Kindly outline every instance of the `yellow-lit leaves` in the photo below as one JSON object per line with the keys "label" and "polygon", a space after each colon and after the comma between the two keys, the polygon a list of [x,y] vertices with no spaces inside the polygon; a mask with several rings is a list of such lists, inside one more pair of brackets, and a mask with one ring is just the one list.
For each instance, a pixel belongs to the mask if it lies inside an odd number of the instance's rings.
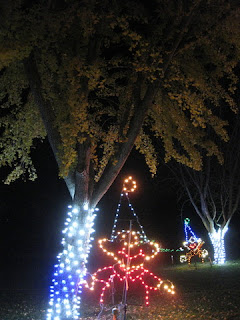
{"label": "yellow-lit leaves", "polygon": [[5,183],[9,183],[17,179],[22,175],[26,178],[32,180],[36,179],[36,172],[31,159],[31,149],[34,139],[43,139],[45,136],[45,132],[38,110],[34,104],[31,96],[29,96],[25,104],[19,107],[15,106],[11,112],[9,111],[6,116],[2,117],[0,124],[3,130],[0,140],[0,166],[9,166],[13,168],[12,170],[6,178]]}
{"label": "yellow-lit leaves", "polygon": [[135,146],[138,151],[142,154],[144,155],[146,163],[148,166],[150,171],[153,176],[156,174],[157,170],[157,164],[158,166],[156,151],[149,136],[142,131],[144,130],[141,130],[141,132],[138,137],[135,143]]}
{"label": "yellow-lit leaves", "polygon": [[206,150],[208,155],[213,155],[217,156],[219,161],[222,162],[222,156],[220,151],[214,141],[211,141],[210,138],[206,138],[205,127],[210,125],[222,139],[227,140],[227,135],[225,127],[226,123],[215,116],[208,110],[204,107],[201,109],[196,108],[196,104],[188,105],[182,108],[182,103],[179,103],[178,99],[171,99],[167,96],[163,96],[159,95],[156,103],[150,114],[153,122],[153,130],[156,136],[162,140],[165,151],[165,161],[168,161],[172,158],[197,170],[201,170],[202,161],[200,149],[202,148]]}
{"label": "yellow-lit leaves", "polygon": [[114,154],[116,150],[116,143],[118,139],[118,128],[115,126],[111,126],[108,132],[103,138],[103,142],[100,146],[100,147],[102,150],[102,156],[99,162],[98,167],[97,173],[95,177],[95,180],[98,181],[101,176],[101,175],[109,160]]}
{"label": "yellow-lit leaves", "polygon": [[[5,67],[7,71],[1,72],[0,95],[2,109],[12,111],[0,120],[5,131],[2,141],[2,164],[15,165],[20,158],[31,167],[29,153],[34,138],[44,136],[40,116],[34,108],[24,101],[28,85],[25,78],[21,60],[34,48],[34,54],[41,80],[41,92],[50,105],[55,116],[54,127],[61,136],[61,146],[58,151],[61,162],[61,175],[66,176],[70,170],[74,170],[77,160],[76,145],[83,143],[88,139],[91,147],[91,158],[94,163],[95,177],[99,179],[108,161],[117,162],[116,154],[122,143],[126,142],[132,117],[136,113],[150,83],[154,83],[157,87],[154,98],[146,107],[148,114],[147,130],[141,132],[135,144],[138,150],[143,153],[152,174],[156,172],[157,165],[156,156],[150,136],[154,132],[157,138],[162,141],[166,151],[166,160],[173,158],[197,169],[201,169],[201,156],[199,150],[204,147],[209,155],[216,155],[221,162],[221,155],[215,144],[204,135],[210,126],[223,140],[227,141],[226,123],[218,118],[215,111],[218,106],[225,104],[235,110],[234,95],[238,79],[234,73],[236,64],[239,60],[239,9],[231,12],[228,4],[221,0],[215,0],[214,5],[207,0],[206,8],[197,10],[188,29],[182,29],[192,9],[192,2],[182,6],[176,1],[163,3],[145,7],[143,2],[125,2],[67,1],[64,10],[48,10],[39,3],[31,5],[31,9],[26,11],[20,6],[14,6],[9,17],[9,21],[5,20],[0,35],[0,68]],[[22,173],[21,166],[14,171],[10,180]]]}

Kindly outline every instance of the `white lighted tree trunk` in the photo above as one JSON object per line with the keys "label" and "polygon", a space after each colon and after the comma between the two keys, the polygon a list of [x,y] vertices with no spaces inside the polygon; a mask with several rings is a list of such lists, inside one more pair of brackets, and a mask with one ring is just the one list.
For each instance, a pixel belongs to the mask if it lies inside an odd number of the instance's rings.
{"label": "white lighted tree trunk", "polygon": [[219,264],[224,264],[226,260],[225,241],[224,242],[225,235],[228,229],[227,227],[222,228],[224,229],[220,228],[217,230],[215,230],[209,234],[210,239],[213,246],[214,252],[214,263]]}
{"label": "white lighted tree trunk", "polygon": [[[93,227],[96,214],[94,213],[95,209],[89,209],[87,205],[79,209],[70,206],[67,215],[63,232],[62,244],[63,248],[62,252],[58,256],[58,262],[54,267],[54,275],[50,289],[50,307],[48,310],[47,319],[52,320],[79,319],[80,314],[79,313],[81,286],[81,281],[86,273],[86,265],[91,246],[90,242],[94,239],[90,236],[94,231]],[[84,217],[80,221],[79,217]]]}

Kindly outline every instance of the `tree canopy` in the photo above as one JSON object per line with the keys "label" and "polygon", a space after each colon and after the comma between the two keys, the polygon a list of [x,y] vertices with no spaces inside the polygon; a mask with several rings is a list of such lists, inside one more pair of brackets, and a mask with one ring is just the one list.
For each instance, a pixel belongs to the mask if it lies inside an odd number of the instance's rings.
{"label": "tree canopy", "polygon": [[143,154],[152,174],[157,170],[157,151],[152,139],[160,139],[164,147],[166,161],[172,158],[198,170],[201,168],[201,149],[206,150],[208,156],[215,155],[222,161],[221,154],[215,142],[206,135],[206,128],[211,127],[223,140],[227,140],[226,122],[216,116],[216,108],[224,101],[232,110],[236,108],[233,97],[238,79],[234,71],[240,56],[240,12],[238,4],[234,1],[219,0],[171,1],[164,0],[144,1],[90,1],[86,0],[46,1],[30,1],[19,0],[2,2],[0,40],[0,99],[1,103],[0,120],[1,131],[0,144],[0,166],[9,166],[13,169],[6,179],[7,184],[23,175],[35,180],[36,174],[31,158],[31,151],[36,139],[44,139],[47,135],[60,169],[60,176],[64,178],[71,194],[81,202],[90,198],[94,207],[116,177],[134,145]]}

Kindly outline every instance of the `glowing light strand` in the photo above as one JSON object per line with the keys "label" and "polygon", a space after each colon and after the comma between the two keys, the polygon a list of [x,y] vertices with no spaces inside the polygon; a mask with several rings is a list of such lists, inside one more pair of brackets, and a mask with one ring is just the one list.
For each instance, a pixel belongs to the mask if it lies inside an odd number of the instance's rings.
{"label": "glowing light strand", "polygon": [[181,252],[185,250],[181,247],[177,249],[163,248],[159,248],[159,252],[168,253],[175,252],[179,252],[180,251]]}
{"label": "glowing light strand", "polygon": [[129,176],[128,178],[124,180],[123,187],[123,191],[124,193],[133,192],[135,191],[137,187],[136,183],[137,182],[133,180],[132,177],[133,176]]}
{"label": "glowing light strand", "polygon": [[65,223],[65,227],[62,232],[64,235],[61,242],[63,250],[57,257],[58,262],[54,267],[54,276],[52,280],[52,284],[50,287],[50,297],[49,306],[47,314],[47,320],[59,320],[71,318],[72,319],[78,319],[80,315],[79,311],[81,298],[80,299],[81,289],[80,281],[86,274],[86,265],[91,246],[90,242],[94,239],[90,236],[94,231],[93,227],[95,215],[93,211],[98,211],[98,209],[93,210],[89,210],[87,205],[84,205],[83,210],[87,211],[86,219],[83,224],[79,224],[79,212],[76,208],[68,207],[69,209]]}
{"label": "glowing light strand", "polygon": [[[145,304],[149,306],[149,295],[150,291],[156,291],[161,288],[172,294],[175,293],[173,284],[168,280],[164,281],[144,267],[144,262],[154,258],[159,253],[159,246],[157,243],[150,241],[145,244],[152,247],[152,254],[145,254],[141,248],[140,250],[133,255],[129,255],[129,243],[127,242],[128,234],[131,233],[132,240],[130,245],[130,249],[137,248],[141,244],[140,237],[142,237],[141,233],[135,231],[123,230],[117,233],[117,237],[121,237],[122,248],[115,253],[106,249],[106,244],[113,241],[110,241],[105,238],[99,240],[99,246],[106,254],[114,259],[116,263],[112,266],[108,266],[98,269],[91,277],[90,285],[86,280],[80,282],[87,288],[94,290],[96,283],[104,284],[101,290],[99,303],[103,305],[105,298],[105,293],[115,279],[125,283],[126,278],[132,283],[137,281],[145,288]],[[141,262],[134,265],[130,265],[133,261],[140,259]],[[151,278],[151,284],[154,280],[156,285],[148,285],[148,279]],[[110,274],[105,275],[106,271],[110,272]],[[127,264],[127,260],[131,262],[130,264]]]}
{"label": "glowing light strand", "polygon": [[[111,236],[111,241],[115,241],[114,240],[116,237],[116,232],[117,224],[119,217],[123,197],[125,196],[128,202],[128,206],[130,209],[130,211],[137,222],[139,226],[143,237],[143,241],[146,242],[148,242],[149,241],[139,220],[139,218],[136,213],[130,201],[128,194],[130,192],[134,192],[137,186],[136,187],[136,182],[133,180],[131,176],[129,178],[124,180],[123,189],[123,190],[121,193],[119,203],[118,203],[116,212],[113,225]],[[129,188],[130,187],[126,185],[130,182],[132,182],[133,186]]]}
{"label": "glowing light strand", "polygon": [[123,192],[122,194],[121,192],[120,197],[117,207],[115,216],[112,230],[111,235],[111,240],[112,242],[115,238],[116,236],[116,230],[119,214],[121,206],[122,199],[123,197]]}
{"label": "glowing light strand", "polygon": [[188,233],[190,233],[192,237],[193,237],[196,242],[198,239],[195,234],[192,230],[189,224],[190,223],[190,219],[188,218],[187,217],[184,221],[184,225],[185,237],[185,241],[188,242],[189,240]]}
{"label": "glowing light strand", "polygon": [[[192,230],[189,224],[190,224],[190,219],[186,218],[184,221],[185,241],[183,242],[183,246],[189,251],[184,255],[180,255],[180,262],[182,263],[187,261],[189,265],[191,263],[191,259],[195,256],[197,256],[202,260],[200,261],[204,262],[204,259],[208,256],[208,252],[206,249],[202,249],[204,242],[201,238],[197,238],[195,234]],[[189,238],[189,234],[191,235]]]}
{"label": "glowing light strand", "polygon": [[226,260],[226,255],[224,242],[224,238],[228,228],[224,227],[226,228],[222,229],[219,228],[217,232],[215,229],[213,233],[209,233],[209,236],[213,246],[214,250],[214,263],[217,264],[224,264]]}
{"label": "glowing light strand", "polygon": [[132,205],[129,198],[128,194],[126,193],[125,195],[128,201],[128,204],[132,213],[136,220],[140,228],[144,241],[147,242],[149,241],[146,235],[142,225],[141,224],[139,220],[139,218],[137,214],[136,214]]}

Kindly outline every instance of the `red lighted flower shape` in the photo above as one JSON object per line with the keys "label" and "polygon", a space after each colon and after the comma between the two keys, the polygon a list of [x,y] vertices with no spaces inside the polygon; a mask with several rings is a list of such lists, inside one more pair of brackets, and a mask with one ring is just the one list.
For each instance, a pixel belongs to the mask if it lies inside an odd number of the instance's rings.
{"label": "red lighted flower shape", "polygon": [[[99,245],[103,252],[114,260],[115,264],[98,269],[90,278],[90,281],[84,280],[85,287],[89,288],[90,290],[94,290],[96,283],[99,283],[103,285],[101,290],[100,299],[100,303],[103,304],[105,296],[106,289],[110,287],[115,280],[119,280],[119,282],[125,283],[127,291],[131,283],[138,282],[142,285],[145,291],[145,304],[149,306],[149,295],[150,291],[156,291],[161,288],[172,294],[175,294],[173,284],[168,280],[164,281],[144,267],[144,261],[148,261],[154,258],[159,251],[159,245],[154,242],[141,243],[139,239],[139,232],[131,231],[121,231],[123,232],[118,232],[116,241],[113,242],[106,239],[107,238],[99,240]],[[107,247],[113,247],[116,243],[120,244],[120,249],[116,251]],[[147,246],[146,253],[140,246]]]}

